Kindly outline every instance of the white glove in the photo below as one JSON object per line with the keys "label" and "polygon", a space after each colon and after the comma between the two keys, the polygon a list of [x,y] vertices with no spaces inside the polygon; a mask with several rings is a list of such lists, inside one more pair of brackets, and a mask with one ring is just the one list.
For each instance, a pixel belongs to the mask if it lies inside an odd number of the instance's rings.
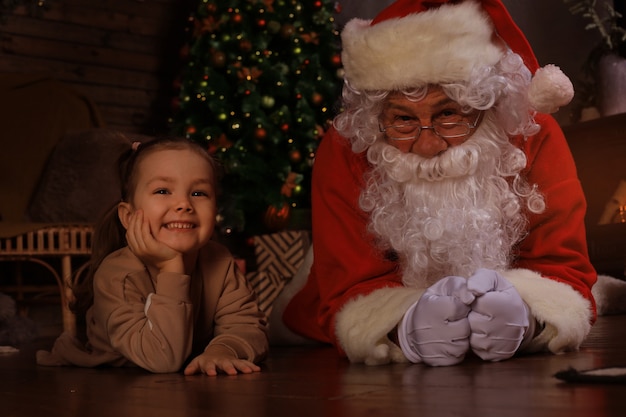
{"label": "white glove", "polygon": [[470,326],[467,318],[470,311],[470,305],[475,298],[467,289],[467,282],[465,278],[454,276],[450,276],[442,279],[427,289],[420,299],[409,307],[398,327],[398,341],[405,356],[412,362],[417,363],[422,361],[430,366],[447,366],[460,363],[469,349]]}
{"label": "white glove", "polygon": [[484,360],[495,361],[505,360],[513,356],[522,342],[529,327],[529,309],[513,285],[494,270],[480,269],[466,281],[468,289],[476,298],[471,307],[468,317],[471,334],[469,342],[474,353]]}

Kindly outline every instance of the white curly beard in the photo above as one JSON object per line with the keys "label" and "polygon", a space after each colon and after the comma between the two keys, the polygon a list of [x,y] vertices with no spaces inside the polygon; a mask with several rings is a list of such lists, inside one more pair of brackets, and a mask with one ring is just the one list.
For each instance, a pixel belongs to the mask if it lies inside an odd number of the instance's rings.
{"label": "white curly beard", "polygon": [[526,164],[524,153],[501,138],[493,124],[484,120],[479,129],[463,144],[449,149],[439,156],[432,158],[423,158],[417,155],[403,152],[383,142],[377,142],[368,150],[368,158],[373,167],[366,189],[362,192],[360,202],[363,209],[371,214],[369,229],[378,237],[382,248],[391,249],[398,254],[403,271],[404,284],[411,287],[426,288],[443,277],[453,275],[468,277],[479,268],[504,269],[509,265],[512,249],[522,236],[526,223],[522,208],[524,201],[511,185],[514,179],[521,180],[517,175]]}

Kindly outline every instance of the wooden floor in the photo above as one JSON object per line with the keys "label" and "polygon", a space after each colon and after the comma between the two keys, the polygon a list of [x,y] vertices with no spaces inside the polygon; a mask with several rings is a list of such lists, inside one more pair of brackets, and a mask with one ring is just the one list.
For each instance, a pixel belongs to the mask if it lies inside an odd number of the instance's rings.
{"label": "wooden floor", "polygon": [[565,383],[553,377],[556,372],[572,367],[580,370],[610,366],[626,366],[626,315],[600,318],[587,341],[579,352],[560,355],[534,355],[497,363],[485,363],[471,359],[456,367],[432,368],[420,365],[394,365],[375,367],[350,364],[327,347],[308,347],[274,348],[261,373],[231,377],[184,376],[180,374],[151,374],[139,369],[91,369],[38,367],[34,362],[35,345],[23,348],[20,353],[0,355],[0,416],[5,417],[121,417],[256,416],[286,417],[367,416],[419,417],[426,416],[486,416],[503,417],[526,416],[609,417],[626,416],[626,385]]}

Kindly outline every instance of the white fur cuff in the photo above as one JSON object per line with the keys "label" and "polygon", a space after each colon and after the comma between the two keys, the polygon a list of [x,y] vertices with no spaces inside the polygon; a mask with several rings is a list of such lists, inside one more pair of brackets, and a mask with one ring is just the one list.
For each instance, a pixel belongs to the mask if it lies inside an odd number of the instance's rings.
{"label": "white fur cuff", "polygon": [[596,302],[596,306],[598,315],[622,314],[626,313],[626,280],[616,278],[606,275],[598,275],[598,280],[591,290]]}
{"label": "white fur cuff", "polygon": [[398,288],[383,288],[349,302],[343,307],[342,311],[338,313],[336,327],[337,336],[342,348],[352,363],[364,363],[368,365],[379,365],[394,362],[407,362],[406,358],[399,347],[390,341],[386,335],[397,325],[410,305],[419,299],[424,290],[396,287]]}
{"label": "white fur cuff", "polygon": [[524,269],[516,269],[503,272],[502,275],[512,283],[528,306],[538,323],[544,325],[544,330],[534,339],[530,342],[527,351],[540,351],[547,350],[553,353],[561,353],[566,351],[577,350],[591,329],[592,311],[590,302],[579,293],[567,284],[543,277],[538,273]]}

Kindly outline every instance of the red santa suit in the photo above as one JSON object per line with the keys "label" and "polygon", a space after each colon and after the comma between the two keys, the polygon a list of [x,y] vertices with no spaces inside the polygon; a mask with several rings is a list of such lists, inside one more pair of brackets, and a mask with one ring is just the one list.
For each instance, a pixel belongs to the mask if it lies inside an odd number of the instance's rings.
{"label": "red santa suit", "polygon": [[[330,129],[318,148],[313,173],[312,197],[314,261],[306,284],[292,299],[284,311],[283,320],[290,329],[309,338],[333,344],[353,362],[380,363],[405,360],[399,348],[388,340],[388,335],[402,318],[408,307],[419,299],[426,288],[408,288],[403,285],[398,261],[378,249],[371,234],[367,231],[368,214],[359,208],[358,199],[365,185],[363,180],[370,169],[365,152],[354,153],[349,140],[343,137],[334,129]],[[546,210],[540,214],[531,214],[528,219],[528,233],[520,243],[510,268],[501,274],[515,286],[541,328],[526,349],[533,351],[545,350],[555,353],[577,349],[589,331],[596,314],[591,288],[598,277],[588,258],[584,222],[586,204],[573,159],[561,129],[551,116],[538,114],[535,119],[542,129],[532,137],[515,137],[510,140],[527,155],[527,165],[522,174],[530,184],[536,184],[545,198]],[[483,1],[484,9],[495,8],[492,18],[506,13],[499,1]],[[524,38],[520,54],[526,60],[535,60]],[[401,5],[382,14],[404,16]],[[412,10],[417,2],[399,1]],[[510,17],[505,24],[509,32]],[[370,64],[369,71],[376,73]]]}

